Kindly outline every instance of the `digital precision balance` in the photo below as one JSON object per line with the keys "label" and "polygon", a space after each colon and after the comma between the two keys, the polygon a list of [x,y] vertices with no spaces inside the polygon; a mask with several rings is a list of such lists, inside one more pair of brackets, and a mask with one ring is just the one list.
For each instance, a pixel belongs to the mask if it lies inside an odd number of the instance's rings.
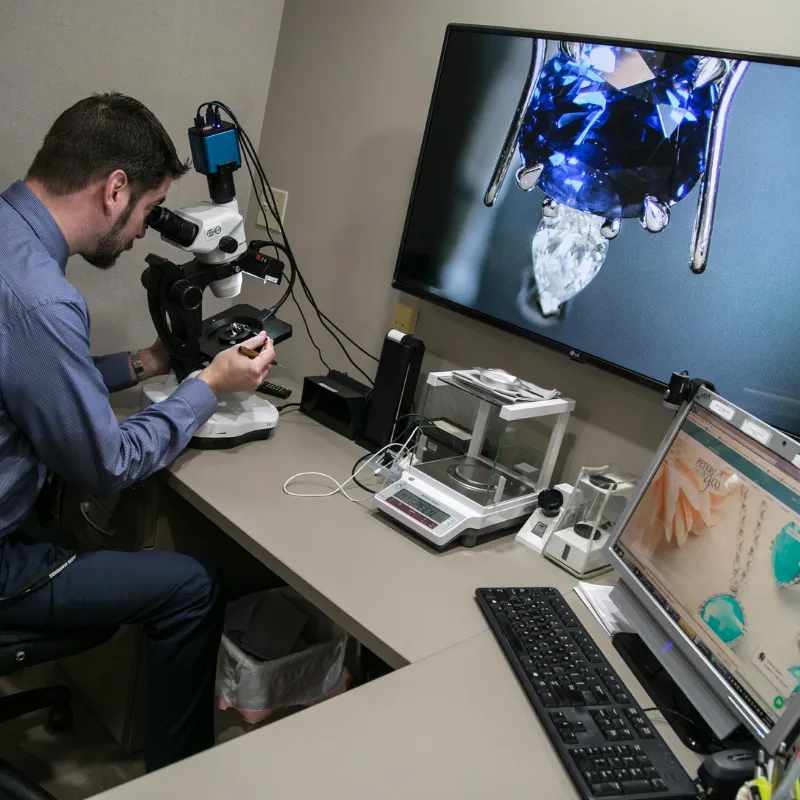
{"label": "digital precision balance", "polygon": [[518,379],[502,370],[470,370],[429,373],[423,401],[419,437],[413,454],[398,480],[375,496],[377,509],[439,549],[459,539],[465,546],[473,546],[479,538],[512,526],[532,513],[538,491],[548,487],[574,401]]}

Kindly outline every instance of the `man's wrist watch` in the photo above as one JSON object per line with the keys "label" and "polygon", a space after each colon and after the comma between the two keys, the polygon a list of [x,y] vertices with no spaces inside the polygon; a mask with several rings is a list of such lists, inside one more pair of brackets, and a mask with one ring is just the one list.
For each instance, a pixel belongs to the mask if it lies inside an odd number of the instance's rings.
{"label": "man's wrist watch", "polygon": [[131,360],[136,378],[138,382],[142,382],[148,378],[148,376],[141,360],[140,351],[130,352]]}

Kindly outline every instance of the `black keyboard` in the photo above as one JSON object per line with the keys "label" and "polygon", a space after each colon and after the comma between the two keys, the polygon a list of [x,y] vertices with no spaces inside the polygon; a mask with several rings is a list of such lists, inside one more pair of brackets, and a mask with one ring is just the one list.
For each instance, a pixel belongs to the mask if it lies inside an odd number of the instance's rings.
{"label": "black keyboard", "polygon": [[692,781],[647,718],[558,591],[552,588],[477,589],[476,599],[564,765],[583,798],[672,799],[696,797],[697,791]]}

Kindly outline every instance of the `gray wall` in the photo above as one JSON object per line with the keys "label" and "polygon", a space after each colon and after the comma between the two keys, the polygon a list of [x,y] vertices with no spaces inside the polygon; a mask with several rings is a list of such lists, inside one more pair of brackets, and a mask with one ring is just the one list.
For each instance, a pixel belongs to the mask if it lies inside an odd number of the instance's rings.
{"label": "gray wall", "polygon": [[[397,298],[390,284],[446,23],[463,22],[624,37],[800,56],[796,33],[800,22],[800,5],[793,0],[766,0],[758,4],[734,0],[673,0],[667,4],[630,0],[560,0],[335,0],[287,0],[264,123],[260,152],[272,184],[289,192],[287,225],[300,265],[323,310],[367,348],[378,353]],[[422,301],[418,332],[431,353],[425,369],[448,366],[497,365],[575,398],[578,406],[570,430],[566,477],[573,477],[579,465],[610,460],[634,471],[642,470],[670,420],[657,394],[594,368],[571,363],[566,357]],[[279,358],[301,374],[319,374],[321,367],[293,307],[283,312],[296,326],[296,336],[280,348]],[[326,355],[339,369],[346,366],[334,343],[320,333]],[[259,287],[248,291],[250,301],[268,300],[275,295]]]}
{"label": "gray wall", "polygon": [[[215,98],[231,106],[250,134],[258,139],[264,113],[284,0],[137,0],[128,3],[121,0],[1,0],[0,5],[0,67],[3,120],[0,126],[0,183],[2,187],[23,176],[50,124],[65,107],[93,92],[116,90],[135,96],[151,108],[171,134],[181,155],[189,156],[186,132],[201,101]],[[76,258],[68,266],[68,276],[85,295],[92,315],[94,352],[105,352],[149,345],[155,337],[140,279],[145,254],[151,250],[167,255],[167,247],[151,232],[105,274]],[[167,201],[172,207],[207,198],[206,179],[193,173],[180,180]],[[246,208],[251,192],[245,170],[238,182],[240,204]],[[208,304],[209,311],[220,305]]]}

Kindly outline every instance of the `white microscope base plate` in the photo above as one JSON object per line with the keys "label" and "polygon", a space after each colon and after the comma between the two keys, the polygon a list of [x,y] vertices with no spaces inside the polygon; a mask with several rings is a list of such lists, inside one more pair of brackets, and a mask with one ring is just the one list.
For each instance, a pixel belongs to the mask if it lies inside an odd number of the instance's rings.
{"label": "white microscope base plate", "polygon": [[[276,427],[279,417],[279,412],[272,403],[257,394],[246,392],[236,392],[218,396],[219,407],[209,420],[194,433],[196,439],[220,439],[227,438],[238,439],[245,436],[251,436],[260,431],[270,431]],[[166,400],[177,388],[179,384],[173,374],[162,380],[151,381],[142,387],[141,407],[145,409],[148,405]]]}

